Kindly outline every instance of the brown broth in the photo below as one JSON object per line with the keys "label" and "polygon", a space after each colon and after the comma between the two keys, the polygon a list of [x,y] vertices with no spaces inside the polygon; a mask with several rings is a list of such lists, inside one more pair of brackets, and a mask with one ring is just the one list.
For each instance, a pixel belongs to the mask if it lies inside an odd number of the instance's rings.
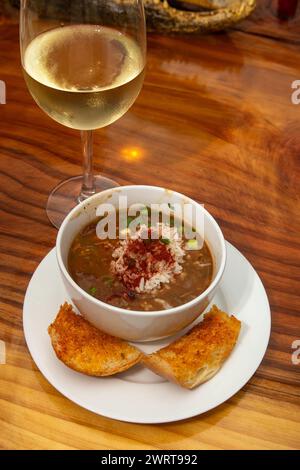
{"label": "brown broth", "polygon": [[99,219],[96,219],[82,229],[74,239],[69,252],[68,261],[68,267],[70,275],[81,288],[98,299],[115,306],[132,310],[152,311],[175,307],[186,303],[200,295],[211,283],[213,272],[213,262],[211,254],[206,242],[200,250],[187,251],[182,265],[183,269],[181,273],[176,275],[169,284],[165,284],[154,292],[147,292],[139,293],[130,291],[112,274],[110,266],[114,249],[118,246],[119,240],[102,240],[97,237],[96,228]]}

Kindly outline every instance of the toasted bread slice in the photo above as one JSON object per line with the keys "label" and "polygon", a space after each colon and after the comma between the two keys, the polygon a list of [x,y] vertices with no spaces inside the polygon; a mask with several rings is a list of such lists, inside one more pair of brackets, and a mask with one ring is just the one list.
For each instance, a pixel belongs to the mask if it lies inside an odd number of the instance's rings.
{"label": "toasted bread slice", "polygon": [[121,372],[126,370],[140,361],[142,354],[139,350],[122,340],[105,333],[93,326],[81,316],[76,314],[73,310],[71,305],[65,303],[60,309],[55,320],[48,328],[48,332],[51,338],[53,348],[58,358],[69,367],[79,372],[93,376],[107,376]]}
{"label": "toasted bread slice", "polygon": [[238,338],[241,326],[241,322],[233,316],[229,316],[224,312],[220,311],[216,306],[213,306],[209,313],[205,315],[204,320],[198,324],[182,337],[169,345],[150,355],[144,356],[143,361],[145,365],[156,373],[186,388],[191,389],[208,380],[214,376],[220,368],[222,364],[229,355],[234,347]]}

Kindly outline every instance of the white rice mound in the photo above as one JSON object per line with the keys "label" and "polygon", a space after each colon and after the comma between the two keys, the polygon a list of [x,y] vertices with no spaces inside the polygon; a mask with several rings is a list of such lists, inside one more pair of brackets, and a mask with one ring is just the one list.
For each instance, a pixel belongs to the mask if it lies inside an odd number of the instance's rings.
{"label": "white rice mound", "polygon": [[[177,274],[181,273],[184,260],[185,252],[182,239],[179,234],[176,227],[171,227],[160,222],[156,227],[150,227],[152,239],[154,232],[159,236],[155,238],[169,240],[169,243],[165,245],[165,249],[167,249],[172,257],[172,262],[168,263],[164,260],[155,261],[155,266],[153,266],[153,259],[143,258],[143,261],[147,261],[147,275],[140,278],[139,285],[134,287],[134,290],[139,293],[154,291],[162,286],[162,284],[169,283]],[[118,247],[113,251],[112,256],[111,269],[114,274],[126,284],[130,284],[134,279],[138,279],[142,274],[134,274],[125,261],[128,255],[135,260],[138,267],[138,257],[134,253],[130,252],[130,241],[140,239],[148,239],[149,227],[142,225],[134,234],[128,234],[127,239],[119,241]]]}

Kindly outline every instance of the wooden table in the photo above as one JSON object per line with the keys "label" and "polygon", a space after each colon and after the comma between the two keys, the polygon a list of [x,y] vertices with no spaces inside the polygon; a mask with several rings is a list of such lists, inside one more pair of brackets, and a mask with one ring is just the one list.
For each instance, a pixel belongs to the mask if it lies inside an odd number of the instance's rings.
{"label": "wooden table", "polygon": [[300,448],[300,414],[299,399],[300,365],[292,365],[292,342],[300,338],[299,320],[300,302],[300,203],[299,199],[300,153],[300,107],[291,103],[291,82],[300,78],[300,21],[300,4],[297,16],[288,23],[276,20],[276,4],[269,1],[261,4],[252,17],[230,32],[202,37],[170,37],[151,34],[149,38],[148,67],[144,88],[135,105],[121,120],[95,134],[96,169],[124,183],[140,183],[160,185],[180,191],[204,203],[219,222],[227,239],[249,259],[263,280],[272,307],[272,333],[269,348],[261,365],[249,383],[229,401],[210,412],[190,420],[164,425],[137,425],[114,421],[88,412],[66,399],[45,380],[32,360],[25,343],[22,327],[22,305],[27,284],[36,267],[55,243],[56,231],[48,222],[45,211],[47,197],[52,187],[65,177],[80,173],[81,153],[78,133],[57,124],[39,110],[26,89],[20,66],[17,25],[7,22],[0,27],[0,78],[7,83],[7,105],[0,105],[0,166],[1,170],[0,269],[1,287],[0,338],[6,342],[7,364],[0,366],[0,446],[4,448],[27,449],[250,449],[283,449]]}

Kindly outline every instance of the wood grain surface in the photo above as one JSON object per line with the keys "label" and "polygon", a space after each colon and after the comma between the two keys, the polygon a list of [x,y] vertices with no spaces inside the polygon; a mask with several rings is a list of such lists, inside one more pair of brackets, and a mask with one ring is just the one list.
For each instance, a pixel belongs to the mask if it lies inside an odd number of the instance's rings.
{"label": "wood grain surface", "polygon": [[55,243],[56,231],[48,222],[45,210],[47,196],[54,185],[64,178],[81,172],[81,151],[78,133],[57,124],[40,111],[26,89],[20,66],[17,24],[7,21],[0,26],[0,78],[7,84],[7,104],[0,106],[0,338],[6,343],[7,363],[0,366],[0,448],[8,449],[298,449],[300,442],[300,366],[292,363],[292,342],[300,338],[299,318],[300,306],[300,211],[299,190],[300,168],[300,107],[291,103],[291,82],[300,78],[299,52],[300,30],[294,17],[289,24],[275,19],[272,2],[261,2],[256,14],[265,14],[243,22],[235,31],[202,37],[149,35],[148,65],[144,88],[135,105],[122,119],[105,129],[95,132],[96,169],[122,183],[142,183],[159,185],[180,191],[204,203],[219,222],[227,239],[245,255],[257,270],[265,285],[272,308],[272,332],[268,351],[256,374],[242,390],[226,403],[203,415],[186,421],[163,425],[137,425],[118,422],[95,415],[77,406],[58,393],[43,377],[32,360],[25,343],[22,327],[22,307],[26,287],[35,268]]}

